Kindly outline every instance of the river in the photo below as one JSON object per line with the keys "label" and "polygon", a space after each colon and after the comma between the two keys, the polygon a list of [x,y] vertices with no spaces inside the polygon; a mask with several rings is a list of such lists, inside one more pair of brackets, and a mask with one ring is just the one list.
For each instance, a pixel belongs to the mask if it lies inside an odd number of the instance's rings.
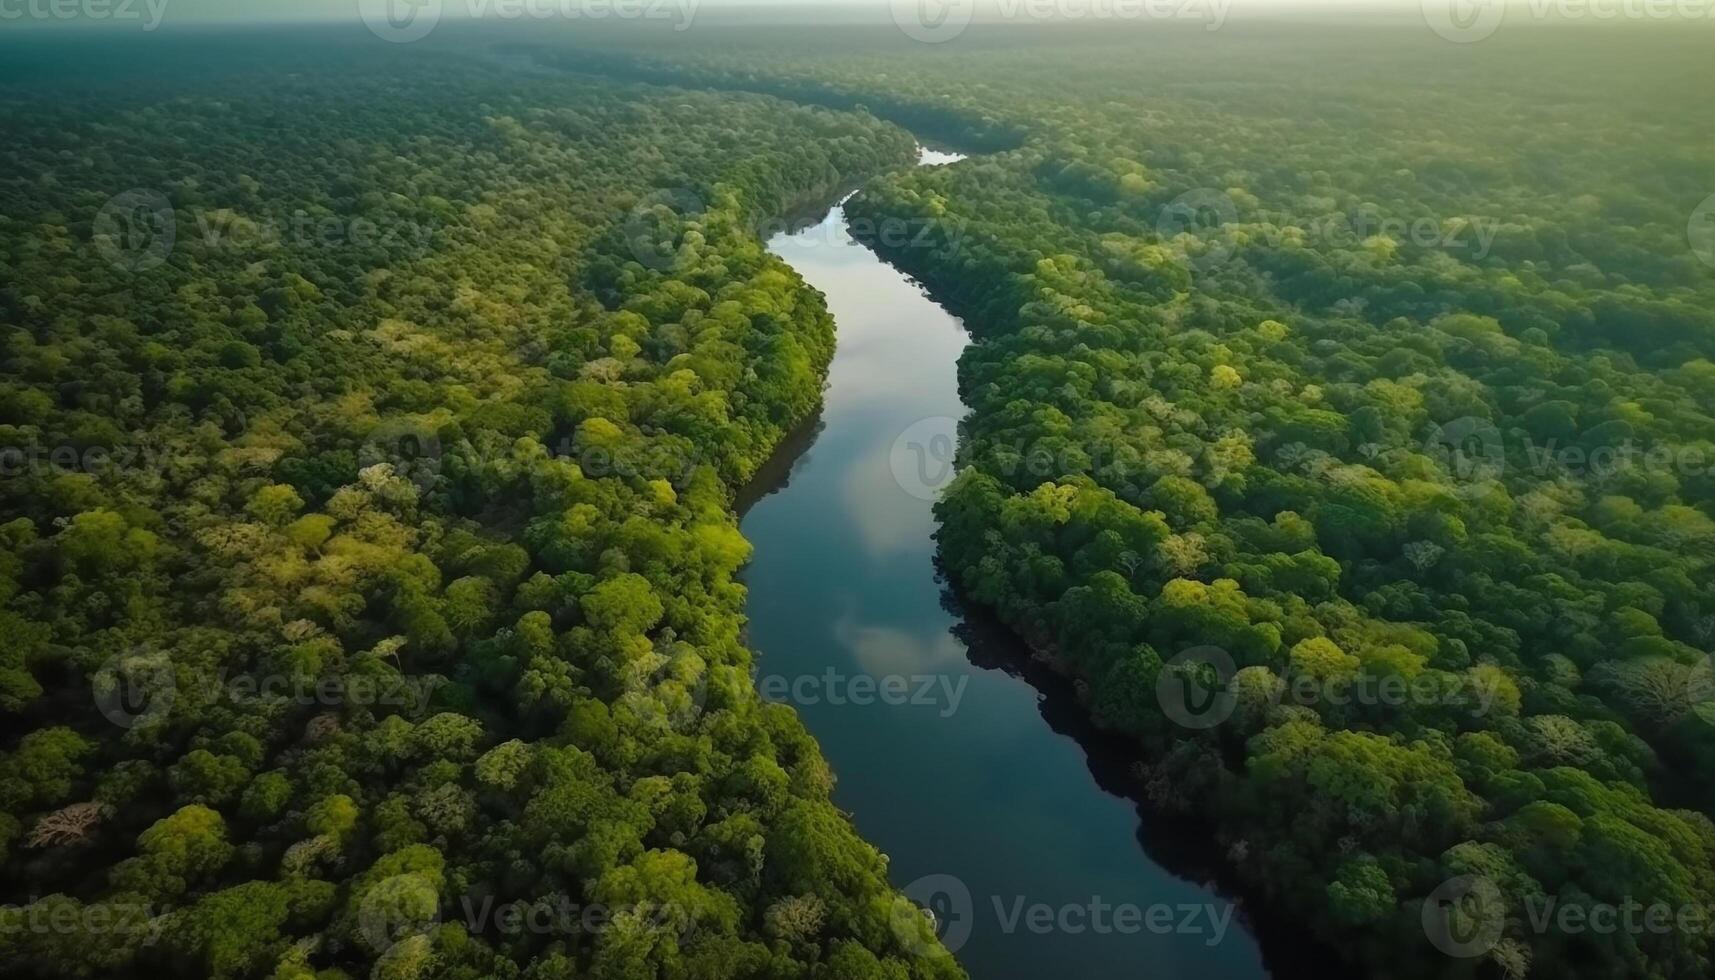
{"label": "river", "polygon": [[[1092,731],[1063,683],[1032,668],[1007,637],[963,613],[936,573],[932,498],[951,458],[954,420],[962,415],[955,364],[968,339],[960,321],[933,302],[919,285],[850,238],[843,208],[836,206],[818,224],[772,238],[767,245],[827,297],[839,338],[820,422],[799,442],[808,444],[770,493],[750,503],[741,528],[755,548],[747,579],[750,644],[759,652],[758,683],[763,695],[796,706],[839,778],[833,799],[852,815],[861,834],[891,856],[891,880],[937,913],[944,941],[975,980],[1133,977],[1244,980],[1268,975],[1257,939],[1233,905],[1195,871],[1170,872],[1173,844],[1153,839],[1137,804],[1123,796],[1127,753]],[[956,165],[959,155],[925,150],[921,165]]]}

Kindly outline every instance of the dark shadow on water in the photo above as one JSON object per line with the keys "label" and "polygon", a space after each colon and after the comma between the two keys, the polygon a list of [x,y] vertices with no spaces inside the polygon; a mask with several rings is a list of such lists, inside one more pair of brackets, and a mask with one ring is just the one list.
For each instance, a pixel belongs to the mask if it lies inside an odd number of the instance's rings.
{"label": "dark shadow on water", "polygon": [[1026,644],[986,608],[961,596],[937,561],[937,578],[942,584],[941,605],[957,622],[950,632],[964,645],[970,663],[984,670],[997,670],[1028,683],[1036,692],[1039,711],[1051,730],[1078,743],[1085,754],[1091,774],[1102,791],[1135,804],[1139,821],[1137,844],[1151,860],[1179,878],[1200,883],[1234,903],[1239,920],[1256,937],[1269,975],[1279,980],[1360,980],[1361,975],[1344,966],[1336,955],[1234,874],[1205,820],[1161,813],[1147,802],[1133,767],[1144,759],[1141,749],[1132,739],[1098,728],[1078,697],[1073,681],[1036,658]]}
{"label": "dark shadow on water", "polygon": [[753,476],[735,495],[733,509],[739,521],[761,500],[788,487],[793,472],[809,461],[811,449],[824,427],[823,408],[819,404],[814,413],[801,424],[786,434]]}

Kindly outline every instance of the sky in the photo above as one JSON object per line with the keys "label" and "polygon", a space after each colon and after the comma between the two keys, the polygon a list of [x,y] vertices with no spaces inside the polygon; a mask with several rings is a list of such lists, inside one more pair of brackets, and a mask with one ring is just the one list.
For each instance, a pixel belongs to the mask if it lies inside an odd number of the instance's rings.
{"label": "sky", "polygon": [[[594,9],[608,3],[636,9],[654,4],[680,8],[692,3],[697,11],[760,7],[828,12],[843,8],[885,16],[891,5],[897,2],[957,5],[975,3],[978,11],[1018,10],[1021,5],[1044,4],[1050,8],[1077,8],[1080,14],[1118,3],[1170,9],[1200,0],[0,0],[0,29],[43,22],[84,23],[105,17],[62,17],[41,13],[59,8],[134,8],[137,12],[154,11],[164,23],[257,23],[343,21],[358,21],[360,6],[384,7],[390,2],[397,5],[432,3],[441,5],[443,17],[464,16],[470,10],[494,12],[504,7],[534,4],[541,8],[569,6]],[[1235,12],[1275,13],[1313,6],[1338,9],[1417,10],[1419,0],[1225,0]],[[1487,0],[1463,0],[1481,4]]]}
{"label": "sky", "polygon": [[234,25],[291,22],[364,22],[374,29],[408,41],[416,36],[396,25],[438,23],[486,14],[490,19],[633,19],[668,22],[678,31],[698,17],[719,18],[738,10],[764,8],[784,20],[851,21],[940,24],[951,10],[960,24],[1001,19],[1028,22],[1085,21],[1116,12],[1119,19],[1200,21],[1218,26],[1228,21],[1312,14],[1346,20],[1357,14],[1426,21],[1444,35],[1465,39],[1504,19],[1535,12],[1532,20],[1601,23],[1656,19],[1625,12],[1652,5],[1703,9],[1702,26],[1715,27],[1715,0],[0,0],[0,35],[19,28],[144,25],[146,30],[213,24]]}
{"label": "sky", "polygon": [[[166,0],[174,19],[239,21],[326,20],[357,20],[359,0]],[[699,8],[776,7],[826,8],[833,7],[866,7],[886,12],[891,0],[697,0]],[[1306,0],[1238,0],[1252,6],[1287,7]],[[445,5],[449,8],[481,7],[483,0],[452,0]],[[538,0],[546,4],[560,3],[564,0]],[[504,4],[508,0],[490,0],[496,4]],[[590,0],[571,0],[575,3],[588,3]],[[28,0],[9,0],[21,5]],[[0,0],[0,7],[9,1]]]}

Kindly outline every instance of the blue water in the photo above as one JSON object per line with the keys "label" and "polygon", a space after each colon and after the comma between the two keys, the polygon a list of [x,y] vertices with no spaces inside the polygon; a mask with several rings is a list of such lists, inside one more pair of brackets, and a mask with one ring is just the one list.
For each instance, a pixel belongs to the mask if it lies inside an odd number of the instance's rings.
{"label": "blue water", "polygon": [[[956,360],[968,341],[962,326],[909,279],[850,238],[841,207],[815,226],[771,240],[768,246],[827,296],[839,337],[820,430],[782,488],[753,505],[741,523],[756,552],[748,569],[750,641],[759,652],[758,682],[764,695],[796,706],[839,778],[834,801],[852,814],[860,832],[890,856],[892,881],[938,914],[943,937],[976,980],[1053,977],[1249,978],[1267,976],[1256,940],[1226,898],[1168,871],[1141,847],[1139,807],[1099,786],[1087,747],[1049,723],[1036,686],[994,665],[1000,654],[968,648],[956,604],[945,602],[934,564],[932,497],[950,476],[955,420],[963,414],[956,387]],[[958,155],[924,152],[925,165],[956,164]]]}

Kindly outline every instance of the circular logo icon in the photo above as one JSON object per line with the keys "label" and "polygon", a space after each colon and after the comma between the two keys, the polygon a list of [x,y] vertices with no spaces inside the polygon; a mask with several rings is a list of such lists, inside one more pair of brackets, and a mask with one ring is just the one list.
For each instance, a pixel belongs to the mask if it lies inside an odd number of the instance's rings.
{"label": "circular logo icon", "polygon": [[698,195],[685,187],[653,192],[632,208],[623,224],[622,231],[628,248],[639,263],[654,271],[669,271],[677,265],[686,225],[704,212],[707,203]]}
{"label": "circular logo icon", "polygon": [[889,466],[896,484],[907,493],[920,500],[935,500],[954,476],[958,421],[950,417],[937,416],[919,420],[901,432],[890,447]]}
{"label": "circular logo icon", "polygon": [[926,43],[941,43],[952,40],[962,34],[972,21],[975,10],[975,0],[891,0],[891,15],[896,26],[911,39]]}
{"label": "circular logo icon", "polygon": [[1506,0],[1421,0],[1422,13],[1426,23],[1440,37],[1456,43],[1475,43],[1493,35],[1500,27],[1504,19]]}
{"label": "circular logo icon", "polygon": [[974,924],[974,907],[969,889],[962,880],[950,874],[938,873],[920,877],[904,887],[893,908],[892,925],[895,936],[908,953],[915,956],[947,956],[957,951],[969,940]]}
{"label": "circular logo icon", "polygon": [[1715,193],[1704,199],[1692,213],[1687,228],[1687,237],[1693,252],[1702,263],[1715,269]]}
{"label": "circular logo icon", "polygon": [[1424,931],[1431,944],[1449,957],[1472,958],[1486,954],[1500,941],[1506,924],[1505,902],[1499,888],[1487,877],[1479,875],[1462,875],[1443,882],[1425,900],[1421,912]]}
{"label": "circular logo icon", "polygon": [[1504,439],[1498,427],[1490,420],[1474,417],[1464,417],[1433,429],[1425,442],[1425,453],[1438,460],[1444,465],[1456,484],[1455,493],[1462,498],[1469,499],[1488,494],[1505,471],[1506,459]]}
{"label": "circular logo icon", "polygon": [[427,37],[435,28],[442,15],[443,0],[357,0],[360,17],[371,32],[380,39],[393,43],[408,43]]}
{"label": "circular logo icon", "polygon": [[384,953],[398,943],[414,936],[427,934],[439,921],[439,894],[435,883],[424,874],[409,872],[388,877],[370,887],[360,902],[357,918],[357,936],[376,954]]}
{"label": "circular logo icon", "polygon": [[642,676],[622,697],[638,716],[655,725],[683,733],[692,731],[702,715],[707,699],[712,667],[695,653],[684,652],[662,658],[648,674]]}
{"label": "circular logo icon", "polygon": [[1223,649],[1213,646],[1198,646],[1183,651],[1165,664],[1158,675],[1156,690],[1158,701],[1164,714],[1179,726],[1195,730],[1209,729],[1224,723],[1234,712],[1235,698],[1228,685],[1235,672],[1234,662]]}
{"label": "circular logo icon", "polygon": [[93,240],[98,253],[115,268],[132,273],[149,271],[165,263],[176,242],[176,213],[166,196],[155,190],[134,189],[112,197],[98,213],[93,223]]}
{"label": "circular logo icon", "polygon": [[1204,239],[1206,246],[1197,255],[1185,254],[1188,263],[1195,272],[1207,272],[1225,263],[1232,253],[1232,245],[1214,233],[1224,225],[1235,222],[1238,214],[1236,204],[1227,193],[1210,188],[1198,188],[1181,194],[1165,205],[1157,217],[1156,232],[1165,241],[1173,241],[1183,234]]}
{"label": "circular logo icon", "polygon": [[97,710],[109,721],[122,729],[147,728],[166,720],[177,695],[176,673],[171,659],[165,652],[133,650],[103,665],[92,677],[92,692]]}
{"label": "circular logo icon", "polygon": [[438,481],[442,464],[442,447],[436,431],[428,425],[408,418],[397,418],[384,421],[373,429],[359,450],[359,464],[362,469],[380,463],[390,463],[395,474],[409,480],[425,493],[432,490]]}

